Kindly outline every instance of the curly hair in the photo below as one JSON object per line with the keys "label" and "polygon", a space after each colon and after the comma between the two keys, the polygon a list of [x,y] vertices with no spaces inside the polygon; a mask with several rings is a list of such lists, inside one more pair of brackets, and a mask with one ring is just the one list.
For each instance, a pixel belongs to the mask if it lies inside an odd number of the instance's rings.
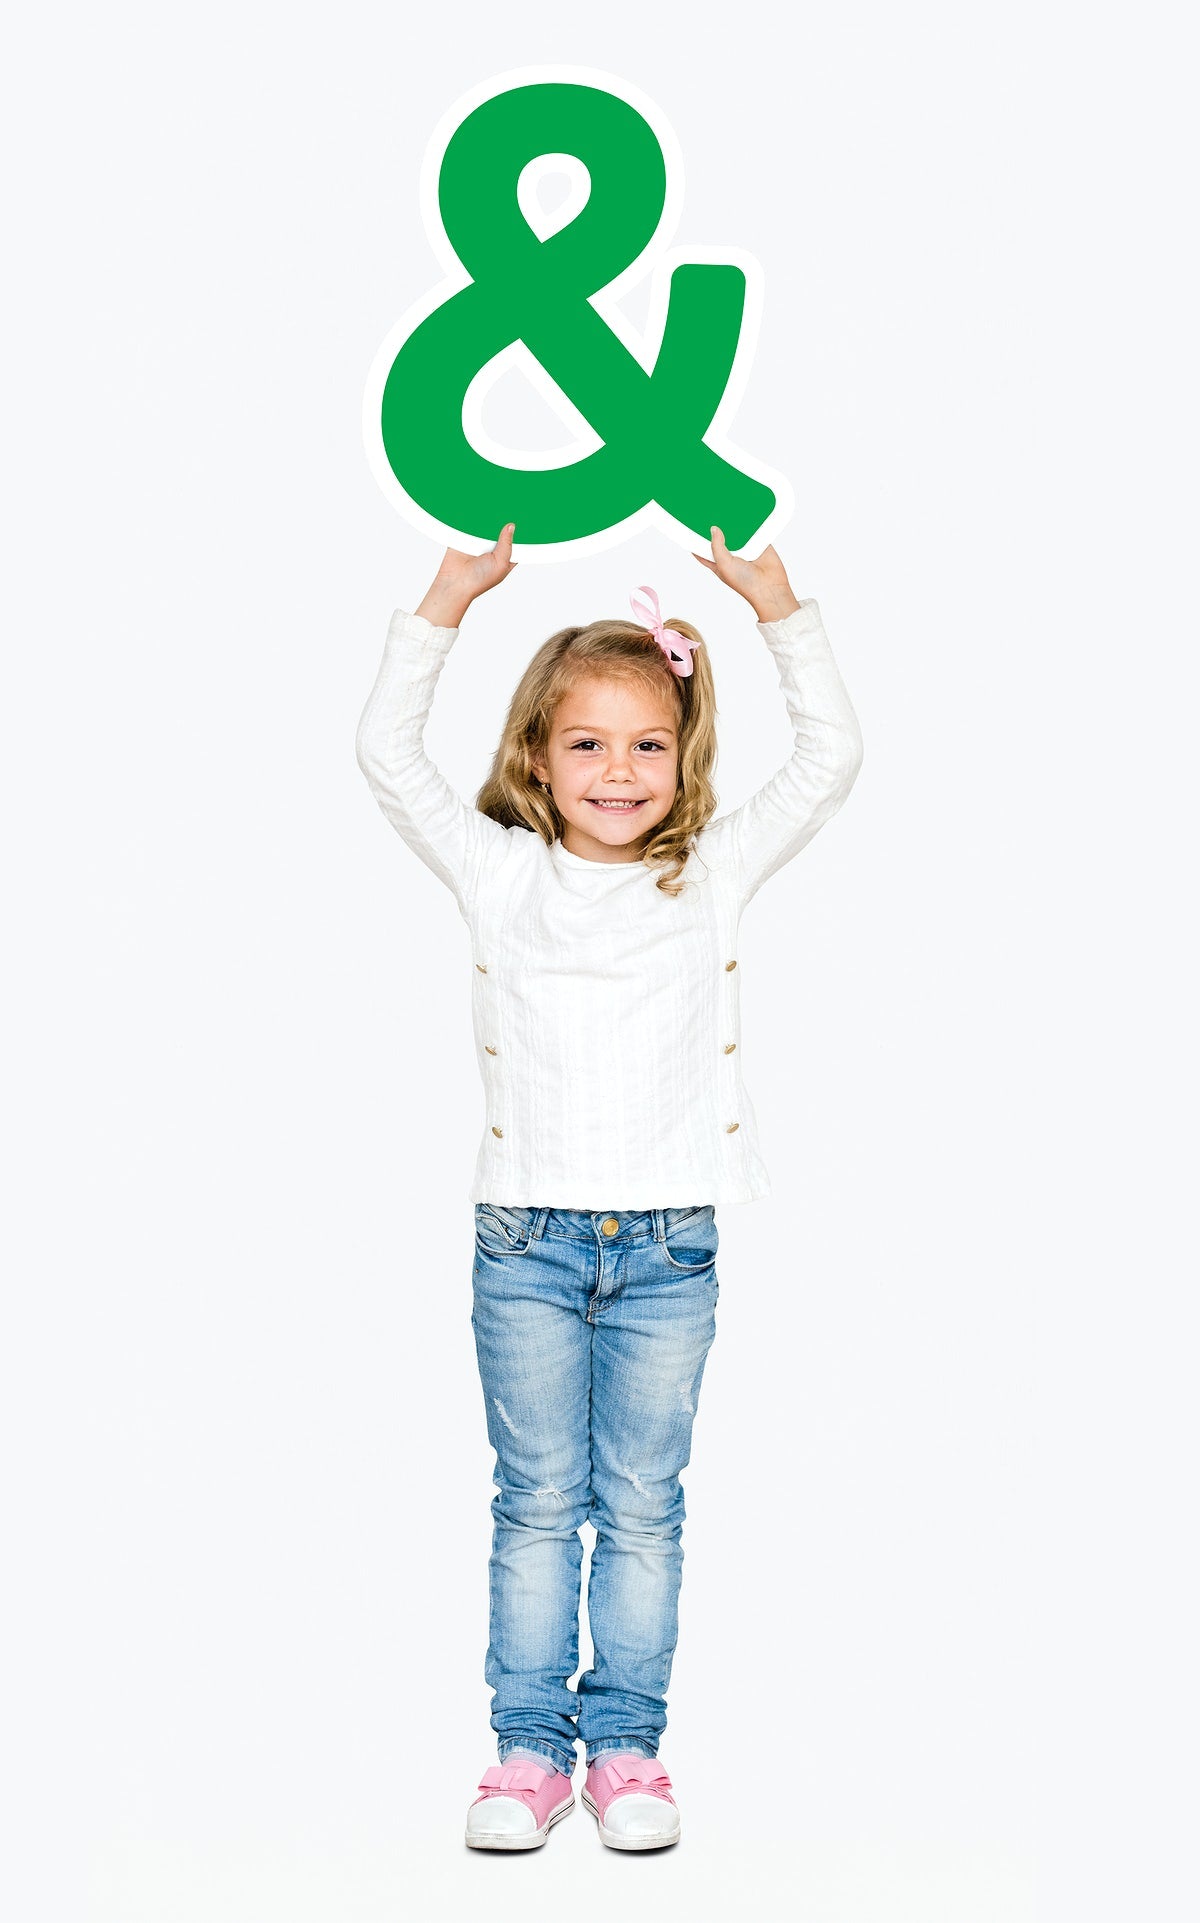
{"label": "curly hair", "polygon": [[583,677],[608,677],[668,695],[678,718],[678,785],[671,811],[653,831],[640,859],[657,870],[656,887],[675,897],[687,886],[683,875],[694,837],[713,815],[718,798],[710,780],[717,753],[715,688],[708,653],[696,628],[686,621],[671,619],[664,624],[697,643],[691,676],[677,677],[650,631],[628,620],[605,620],[561,629],[542,644],[531,660],[514,691],[490,771],[474,801],[478,810],[505,827],[522,826],[553,844],[565,822],[551,794],[541,787],[533,772],[533,759],[545,757],[557,706],[571,687]]}

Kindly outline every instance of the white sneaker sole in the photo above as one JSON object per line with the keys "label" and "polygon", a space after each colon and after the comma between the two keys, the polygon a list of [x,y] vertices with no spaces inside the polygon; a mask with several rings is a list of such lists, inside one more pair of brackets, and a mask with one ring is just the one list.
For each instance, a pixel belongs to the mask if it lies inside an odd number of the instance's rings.
{"label": "white sneaker sole", "polygon": [[552,1812],[543,1826],[535,1831],[522,1833],[498,1832],[467,1832],[464,1839],[468,1847],[495,1850],[520,1850],[540,1847],[547,1839],[549,1831],[555,1824],[575,1809],[574,1795]]}
{"label": "white sneaker sole", "polygon": [[623,1850],[646,1850],[671,1846],[680,1840],[681,1826],[677,1819],[673,1832],[655,1836],[643,1837],[624,1836],[611,1830],[601,1821],[596,1803],[585,1788],[581,1793],[582,1802],[596,1818],[600,1840],[608,1847]]}

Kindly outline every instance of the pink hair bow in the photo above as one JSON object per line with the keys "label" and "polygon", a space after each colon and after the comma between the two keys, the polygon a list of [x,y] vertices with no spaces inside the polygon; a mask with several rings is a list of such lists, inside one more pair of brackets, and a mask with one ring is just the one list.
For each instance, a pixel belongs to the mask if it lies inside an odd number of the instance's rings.
{"label": "pink hair bow", "polygon": [[646,625],[665,654],[672,669],[680,677],[690,676],[693,670],[692,653],[698,643],[688,639],[675,630],[664,627],[657,595],[653,589],[643,586],[637,591],[649,599],[639,605],[637,594],[631,595],[630,604],[635,617]]}

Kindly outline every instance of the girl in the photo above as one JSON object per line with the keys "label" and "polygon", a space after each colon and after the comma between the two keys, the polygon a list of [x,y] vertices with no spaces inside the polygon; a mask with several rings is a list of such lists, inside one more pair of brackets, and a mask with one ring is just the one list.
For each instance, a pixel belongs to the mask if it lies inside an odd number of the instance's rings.
{"label": "girl", "polygon": [[[511,573],[512,523],[486,555],[449,551],[415,616],[397,610],[357,735],[358,760],[382,810],[413,850],[453,891],[471,934],[473,1018],[487,1113],[469,1200],[475,1202],[474,1331],[496,1477],[487,1660],[499,1764],[486,1770],[467,1818],[466,1843],[487,1850],[535,1848],[572,1808],[576,1739],[585,1742],[585,1801],[607,1846],[636,1851],[675,1843],[681,1831],[670,1780],[657,1759],[676,1637],[684,1501],[680,1483],[717,1303],[715,1207],[768,1194],[753,1109],[741,1079],[737,934],[742,908],[841,806],[861,766],[861,735],[812,599],[798,601],[772,547],[752,562],[728,552],[718,527],[703,565],[750,604],[776,663],[795,738],[790,760],[742,807],[714,820],[715,693],[707,649],[690,623],[662,624],[655,594],[630,598],[637,619],[564,627],[538,649],[516,688],[489,776],[469,807],[427,758],[421,741],[439,673],[471,602]],[[587,1598],[594,1659],[575,1687],[584,1521],[596,1529]]]}

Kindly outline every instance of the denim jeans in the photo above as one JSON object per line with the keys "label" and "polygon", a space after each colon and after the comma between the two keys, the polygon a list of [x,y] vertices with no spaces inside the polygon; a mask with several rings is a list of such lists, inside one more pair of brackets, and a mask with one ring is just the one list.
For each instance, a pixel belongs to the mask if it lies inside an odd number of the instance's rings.
{"label": "denim jeans", "polygon": [[[676,1642],[685,1507],[679,1476],[687,1461],[704,1363],[715,1334],[717,1232],[713,1206],[598,1212],[476,1204],[472,1319],[491,1444],[496,1456],[490,1584],[490,1639],[485,1666],[500,1761],[515,1749],[546,1757],[569,1775],[581,1738],[588,1765],[602,1752],[624,1749],[655,1756],[666,1719],[665,1699]],[[583,1523],[595,1527],[587,1600],[594,1663],[569,1687],[578,1663]]]}

